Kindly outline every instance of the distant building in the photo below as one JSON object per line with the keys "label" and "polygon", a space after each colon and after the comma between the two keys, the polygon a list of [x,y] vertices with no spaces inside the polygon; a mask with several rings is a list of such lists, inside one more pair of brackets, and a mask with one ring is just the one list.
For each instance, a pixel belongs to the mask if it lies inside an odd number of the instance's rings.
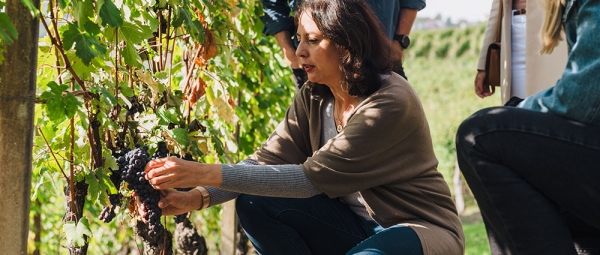
{"label": "distant building", "polygon": [[413,25],[412,30],[428,30],[448,28],[463,28],[480,24],[480,23],[484,21],[470,21],[462,19],[454,21],[449,18],[443,18],[439,13],[435,18],[425,17],[417,17]]}

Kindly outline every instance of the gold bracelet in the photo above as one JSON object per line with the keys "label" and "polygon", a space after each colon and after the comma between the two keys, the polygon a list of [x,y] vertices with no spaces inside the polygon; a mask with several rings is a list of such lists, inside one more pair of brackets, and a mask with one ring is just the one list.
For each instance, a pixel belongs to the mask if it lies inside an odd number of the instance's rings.
{"label": "gold bracelet", "polygon": [[201,192],[202,198],[202,203],[200,208],[198,209],[201,210],[207,208],[210,204],[210,196],[209,192],[207,188],[203,186],[199,186],[194,189],[196,189]]}

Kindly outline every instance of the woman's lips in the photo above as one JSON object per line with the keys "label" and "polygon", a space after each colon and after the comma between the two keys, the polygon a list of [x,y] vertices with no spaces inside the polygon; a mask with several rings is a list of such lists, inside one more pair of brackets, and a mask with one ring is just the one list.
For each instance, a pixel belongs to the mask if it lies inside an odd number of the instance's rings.
{"label": "woman's lips", "polygon": [[311,65],[304,65],[306,64],[302,65],[304,70],[308,73],[310,71],[315,67]]}

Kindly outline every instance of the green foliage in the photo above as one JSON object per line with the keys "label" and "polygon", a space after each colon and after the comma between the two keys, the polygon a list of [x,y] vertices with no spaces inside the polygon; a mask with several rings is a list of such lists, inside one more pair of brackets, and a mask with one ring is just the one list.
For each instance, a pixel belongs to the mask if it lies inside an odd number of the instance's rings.
{"label": "green foliage", "polygon": [[77,110],[82,104],[73,94],[68,92],[63,97],[63,93],[70,87],[67,85],[59,85],[55,82],[51,82],[47,84],[50,90],[46,91],[41,94],[40,99],[46,100],[45,108],[48,113],[48,118],[52,121],[61,122],[68,118],[72,118],[75,114]]}
{"label": "green foliage", "polygon": [[[166,141],[172,153],[193,155],[195,160],[203,162],[235,163],[245,158],[264,142],[284,115],[295,93],[291,74],[274,39],[263,35],[261,21],[262,10],[258,0],[113,1],[77,0],[56,2],[59,15],[49,22],[49,37],[40,39],[38,62],[38,98],[45,103],[37,105],[35,119],[38,131],[34,139],[34,154],[31,216],[43,218],[39,232],[31,233],[30,247],[37,248],[44,254],[65,254],[68,244],[89,244],[89,254],[117,254],[120,250],[137,249],[141,246],[132,230],[136,215],[127,208],[131,194],[125,186],[115,187],[109,180],[115,165],[114,153],[137,144],[149,145],[151,154],[159,141]],[[477,109],[500,102],[498,98],[480,100],[474,95],[472,82],[482,28],[413,32],[413,46],[406,51],[406,72],[421,98],[429,120],[440,170],[449,182],[455,165],[454,134],[461,121]],[[75,181],[85,181],[88,187],[83,216],[78,222],[63,222],[66,206],[64,186]],[[218,251],[220,227],[220,205],[192,214],[191,218],[207,239],[209,247]],[[109,224],[97,220],[103,206],[109,205],[107,196],[118,192],[126,196],[117,209],[117,217]],[[5,43],[17,36],[4,23],[0,12],[0,41]],[[142,109],[132,114],[126,113],[136,102]],[[41,243],[32,241],[35,234],[41,235]],[[167,228],[174,229],[173,223],[167,223]]]}
{"label": "green foliage", "polygon": [[[0,12],[0,42],[2,42],[8,45],[12,44],[15,39],[17,38],[18,34],[15,27],[14,26],[10,21],[10,20],[7,14],[5,13]],[[2,3],[0,3],[0,4],[0,9],[4,8]]]}
{"label": "green foliage", "polygon": [[64,231],[68,241],[74,243],[79,246],[83,246],[85,243],[85,236],[92,236],[92,233],[90,229],[89,224],[86,218],[82,218],[79,222],[66,222],[63,226],[63,231]]}
{"label": "green foliage", "polygon": [[[12,44],[14,40],[16,40],[18,36],[18,32],[14,26],[10,21],[9,17],[4,11],[5,2],[0,0],[0,66],[4,60],[4,57],[3,53],[6,45]],[[1,74],[1,68],[0,71]]]}
{"label": "green foliage", "polygon": [[435,52],[435,56],[438,58],[444,58],[448,56],[448,53],[450,49],[451,45],[451,43],[449,42],[447,42],[442,45],[442,46],[437,48]]}
{"label": "green foliage", "polygon": [[[34,139],[34,170],[32,194],[36,202],[31,211],[31,217],[44,217],[40,232],[42,242],[30,242],[30,247],[36,247],[44,254],[64,254],[69,244],[80,245],[88,243],[90,254],[115,254],[122,249],[139,249],[140,244],[132,230],[136,215],[127,209],[131,193],[125,186],[115,187],[109,179],[116,167],[114,153],[137,144],[149,145],[151,154],[159,141],[166,141],[172,153],[192,155],[196,161],[234,163],[248,156],[264,141],[284,114],[295,92],[290,69],[286,68],[273,38],[263,36],[259,19],[262,10],[257,0],[229,1],[217,0],[169,1],[77,1],[55,1],[59,10],[54,20],[49,20],[48,38],[41,38],[38,62],[38,98],[45,103],[36,105],[36,125],[39,131]],[[75,181],[84,181],[88,185],[83,217],[76,222],[63,222],[61,216],[65,214],[64,186]],[[202,230],[211,248],[219,250],[220,205],[192,215],[192,219]],[[103,206],[110,205],[107,195],[120,193],[125,197],[117,209],[117,217],[109,224],[97,220]],[[139,111],[126,114],[135,104],[141,105]],[[174,229],[174,224],[167,223],[167,228]]]}
{"label": "green foliage", "polygon": [[411,47],[406,50],[404,54],[417,58],[432,58],[439,59],[461,57],[469,58],[474,57],[478,57],[485,30],[485,24],[478,24],[480,25],[463,28],[457,28],[434,30],[423,30],[411,32],[411,38],[412,42]]}

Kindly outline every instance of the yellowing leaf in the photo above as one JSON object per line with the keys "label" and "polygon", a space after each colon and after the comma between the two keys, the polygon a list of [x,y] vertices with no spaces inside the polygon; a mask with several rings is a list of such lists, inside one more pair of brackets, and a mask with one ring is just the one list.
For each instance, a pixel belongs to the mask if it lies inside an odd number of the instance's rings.
{"label": "yellowing leaf", "polygon": [[228,122],[232,121],[235,113],[227,101],[220,97],[216,97],[213,103],[213,106],[217,108],[217,114],[226,121]]}

